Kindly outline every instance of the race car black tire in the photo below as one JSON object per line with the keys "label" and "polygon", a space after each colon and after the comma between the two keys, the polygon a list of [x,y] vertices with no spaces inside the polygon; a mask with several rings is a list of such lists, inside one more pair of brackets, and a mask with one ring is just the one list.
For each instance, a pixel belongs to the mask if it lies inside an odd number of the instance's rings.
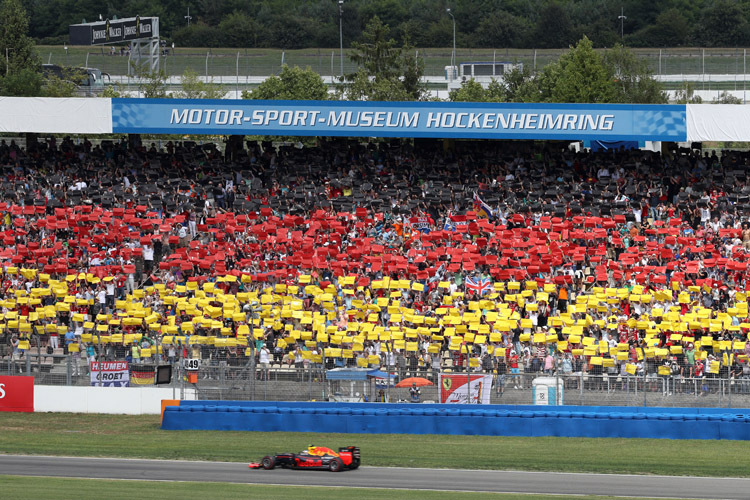
{"label": "race car black tire", "polygon": [[343,461],[339,458],[337,457],[332,459],[329,463],[329,470],[332,472],[339,472],[343,470],[344,466]]}
{"label": "race car black tire", "polygon": [[264,456],[261,462],[263,469],[267,470],[271,470],[275,468],[275,458],[271,456]]}

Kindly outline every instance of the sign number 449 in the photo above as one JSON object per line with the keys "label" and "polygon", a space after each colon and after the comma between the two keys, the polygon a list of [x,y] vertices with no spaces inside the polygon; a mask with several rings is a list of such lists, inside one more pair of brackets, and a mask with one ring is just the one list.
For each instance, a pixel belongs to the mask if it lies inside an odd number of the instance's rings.
{"label": "sign number 449", "polygon": [[183,360],[183,367],[187,370],[191,371],[194,370],[198,370],[200,367],[201,360],[196,358],[194,359],[187,359]]}

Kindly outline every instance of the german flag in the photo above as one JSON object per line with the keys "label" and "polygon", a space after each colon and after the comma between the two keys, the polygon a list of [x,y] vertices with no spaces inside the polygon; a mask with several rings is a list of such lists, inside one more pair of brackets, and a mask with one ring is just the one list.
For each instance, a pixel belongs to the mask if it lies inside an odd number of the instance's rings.
{"label": "german flag", "polygon": [[133,385],[153,385],[155,381],[155,373],[152,368],[146,369],[138,369],[137,367],[133,367],[131,371],[130,382]]}

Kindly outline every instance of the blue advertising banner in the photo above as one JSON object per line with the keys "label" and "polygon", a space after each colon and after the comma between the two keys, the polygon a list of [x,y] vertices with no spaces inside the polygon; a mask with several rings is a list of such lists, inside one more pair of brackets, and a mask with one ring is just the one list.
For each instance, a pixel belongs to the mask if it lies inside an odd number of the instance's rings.
{"label": "blue advertising banner", "polygon": [[417,102],[282,101],[232,100],[131,99],[112,99],[113,133],[143,133],[310,136],[463,138],[484,139],[620,140],[686,141],[686,107],[682,105],[562,104]]}

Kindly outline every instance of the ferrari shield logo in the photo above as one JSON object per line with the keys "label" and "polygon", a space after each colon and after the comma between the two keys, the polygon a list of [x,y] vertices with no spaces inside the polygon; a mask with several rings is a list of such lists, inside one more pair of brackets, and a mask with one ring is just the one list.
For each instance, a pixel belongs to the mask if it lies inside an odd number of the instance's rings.
{"label": "ferrari shield logo", "polygon": [[449,391],[452,385],[452,379],[447,377],[442,379],[442,383],[444,390]]}

